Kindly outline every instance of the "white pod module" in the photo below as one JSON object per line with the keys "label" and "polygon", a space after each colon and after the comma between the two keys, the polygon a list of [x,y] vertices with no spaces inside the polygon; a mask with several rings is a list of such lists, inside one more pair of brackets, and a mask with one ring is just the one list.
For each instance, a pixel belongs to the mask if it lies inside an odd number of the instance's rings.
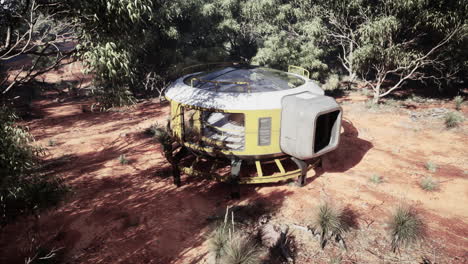
{"label": "white pod module", "polygon": [[280,147],[283,152],[299,159],[304,160],[316,157],[331,151],[337,148],[339,141],[341,126],[342,109],[333,98],[326,96],[319,95],[308,92],[304,92],[296,94],[288,95],[282,98],[281,124]]}

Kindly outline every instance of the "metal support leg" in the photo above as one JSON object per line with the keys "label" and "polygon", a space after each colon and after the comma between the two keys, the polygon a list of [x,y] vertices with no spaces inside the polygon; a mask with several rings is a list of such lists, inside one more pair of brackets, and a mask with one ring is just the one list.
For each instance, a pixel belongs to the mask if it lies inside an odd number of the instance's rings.
{"label": "metal support leg", "polygon": [[291,158],[299,168],[301,170],[301,174],[298,179],[297,184],[297,185],[301,187],[305,185],[306,178],[307,172],[307,168],[308,166],[306,162],[302,160],[298,159],[294,157],[291,157]]}
{"label": "metal support leg", "polygon": [[187,149],[184,147],[182,147],[177,154],[175,154],[171,163],[174,183],[177,187],[180,187],[181,185],[181,180],[180,175],[181,173],[178,165],[183,156],[187,153]]}
{"label": "metal support leg", "polygon": [[231,162],[231,182],[230,180],[231,188],[231,198],[234,199],[239,199],[240,197],[240,188],[239,179],[242,162],[242,160],[236,159],[232,159]]}

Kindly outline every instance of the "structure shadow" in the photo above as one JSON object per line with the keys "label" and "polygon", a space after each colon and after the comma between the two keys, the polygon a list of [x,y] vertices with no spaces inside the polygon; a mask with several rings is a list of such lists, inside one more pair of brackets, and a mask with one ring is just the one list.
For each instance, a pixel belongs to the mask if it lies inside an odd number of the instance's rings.
{"label": "structure shadow", "polygon": [[342,124],[343,131],[340,136],[340,142],[338,148],[335,150],[322,156],[322,166],[315,169],[316,174],[312,177],[308,177],[306,184],[309,184],[322,175],[327,172],[336,173],[341,173],[345,172],[359,164],[369,150],[374,147],[372,143],[359,137],[359,132],[351,121],[343,119]]}

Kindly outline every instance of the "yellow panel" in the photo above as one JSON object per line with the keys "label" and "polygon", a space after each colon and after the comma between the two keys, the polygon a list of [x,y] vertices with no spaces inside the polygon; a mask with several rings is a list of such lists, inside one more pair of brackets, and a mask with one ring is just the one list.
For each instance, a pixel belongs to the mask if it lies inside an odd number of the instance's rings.
{"label": "yellow panel", "polygon": [[[257,156],[281,153],[280,144],[280,133],[281,109],[257,110],[235,110],[213,109],[206,109],[198,107],[187,106],[183,105],[171,99],[171,111],[172,127],[175,136],[182,139],[183,127],[183,115],[182,117],[183,112],[182,108],[187,107],[197,109],[201,111],[214,111],[219,110],[220,112],[231,113],[243,113],[245,116],[245,145],[243,150],[235,151],[221,151],[226,154],[237,155],[246,155]],[[271,141],[270,145],[264,146],[258,146],[259,118],[264,118],[269,116],[271,119]],[[212,152],[211,148],[205,148],[186,142],[182,142],[188,147],[208,152]],[[198,127],[200,127],[200,112],[198,115]]]}
{"label": "yellow panel", "polygon": [[175,137],[180,138],[182,138],[182,133],[183,129],[182,125],[183,119],[182,121],[183,115],[182,117],[183,111],[181,105],[176,102],[172,101],[171,104],[171,128]]}

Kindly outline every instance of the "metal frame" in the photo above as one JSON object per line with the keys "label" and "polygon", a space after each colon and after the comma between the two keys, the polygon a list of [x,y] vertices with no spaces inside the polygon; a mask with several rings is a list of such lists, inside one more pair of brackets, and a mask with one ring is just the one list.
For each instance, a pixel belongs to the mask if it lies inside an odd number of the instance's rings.
{"label": "metal frame", "polygon": [[301,71],[300,72],[299,74],[307,78],[310,78],[310,73],[307,69],[297,66],[293,65],[289,65],[288,68],[288,72],[291,73],[296,73],[297,75],[297,71]]}
{"label": "metal frame", "polygon": [[[212,171],[204,172],[194,169],[195,165],[195,162],[189,167],[180,166],[179,168],[182,173],[192,176],[202,177],[217,180],[217,181],[230,183],[235,185],[242,184],[253,184],[276,183],[293,179],[297,179],[297,186],[303,186],[305,183],[308,170],[313,169],[319,166],[321,161],[320,158],[315,159],[309,162],[304,161],[288,156],[284,156],[286,157],[267,160],[256,160],[254,161],[256,169],[256,176],[247,176],[249,177],[242,176],[241,167],[243,160],[237,159],[231,159],[231,172],[225,175],[217,175]],[[270,175],[264,175],[262,167],[262,163],[265,164],[275,162],[278,170]],[[287,171],[280,161],[289,158],[297,164],[298,168],[294,170]]]}
{"label": "metal frame", "polygon": [[218,81],[206,80],[194,77],[190,79],[190,84],[193,89],[194,85],[193,82],[195,81],[193,80],[206,83],[211,83],[215,84],[215,91],[218,91],[218,87],[222,86],[220,85],[230,84],[245,85],[247,89],[247,92],[250,93],[251,91],[250,82],[240,81],[233,82],[225,81]]}

